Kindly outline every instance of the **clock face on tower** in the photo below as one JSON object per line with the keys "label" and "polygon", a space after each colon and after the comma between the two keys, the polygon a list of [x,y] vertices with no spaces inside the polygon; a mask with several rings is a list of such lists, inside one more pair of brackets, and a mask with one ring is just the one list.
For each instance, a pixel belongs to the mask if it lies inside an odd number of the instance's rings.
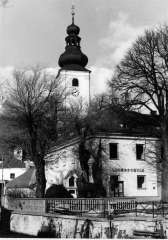
{"label": "clock face on tower", "polygon": [[72,87],[72,95],[76,97],[77,96],[78,96],[80,92],[79,92],[78,88],[74,87],[73,89]]}

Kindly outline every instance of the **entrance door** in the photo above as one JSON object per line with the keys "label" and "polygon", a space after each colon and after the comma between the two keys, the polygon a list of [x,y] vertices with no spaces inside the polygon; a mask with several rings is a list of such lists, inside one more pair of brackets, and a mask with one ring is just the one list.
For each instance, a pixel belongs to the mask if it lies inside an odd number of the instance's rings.
{"label": "entrance door", "polygon": [[120,197],[124,196],[124,183],[123,181],[119,181],[118,177],[119,179],[119,176],[117,175],[114,175],[110,176],[110,181],[111,193],[112,197]]}
{"label": "entrance door", "polygon": [[115,192],[114,196],[117,197],[123,197],[124,195],[124,182],[122,181],[118,181],[117,185],[119,185],[115,188]]}

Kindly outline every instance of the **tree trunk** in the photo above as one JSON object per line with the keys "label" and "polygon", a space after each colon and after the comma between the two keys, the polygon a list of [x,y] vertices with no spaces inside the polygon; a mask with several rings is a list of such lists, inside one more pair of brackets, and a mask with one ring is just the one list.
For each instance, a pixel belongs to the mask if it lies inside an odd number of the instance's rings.
{"label": "tree trunk", "polygon": [[42,157],[38,157],[37,161],[35,161],[36,173],[36,196],[37,198],[41,198],[45,197],[46,180],[45,175],[45,162],[43,158]]}
{"label": "tree trunk", "polygon": [[162,180],[161,185],[161,195],[162,201],[164,201],[168,202],[168,136],[167,125],[165,122],[163,125],[162,123],[162,127],[161,131],[162,135],[161,141],[162,139],[163,152],[162,167],[161,169],[162,173],[161,173],[162,175],[161,182]]}

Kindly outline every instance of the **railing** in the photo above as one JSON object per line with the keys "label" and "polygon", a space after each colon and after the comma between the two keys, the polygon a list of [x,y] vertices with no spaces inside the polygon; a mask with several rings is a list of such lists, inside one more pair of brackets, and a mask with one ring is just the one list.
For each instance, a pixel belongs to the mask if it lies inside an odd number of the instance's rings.
{"label": "railing", "polygon": [[61,210],[65,212],[71,212],[82,215],[82,214],[90,211],[94,211],[98,213],[106,211],[105,210],[105,201],[102,199],[46,199],[46,208],[47,212],[52,213],[58,212]]}
{"label": "railing", "polygon": [[110,203],[109,202],[111,212],[115,212],[116,214],[116,212],[121,210],[122,211],[126,210],[125,211],[135,210],[137,205],[136,201],[134,200],[130,200],[132,201],[125,201],[113,203],[114,202]]}
{"label": "railing", "polygon": [[121,210],[131,210],[135,209],[136,205],[135,199],[129,198],[127,199],[121,198],[115,199],[117,198],[97,198],[93,199],[89,198],[90,199],[82,198],[78,199],[46,199],[46,211],[49,213],[59,213],[59,212],[69,214],[85,215],[89,214],[90,215],[102,217],[106,217],[108,215],[113,214],[114,211]]}
{"label": "railing", "polygon": [[167,202],[157,201],[148,202],[150,201],[146,202],[137,202],[136,205],[136,216],[144,214],[143,215],[147,214],[145,215],[151,215],[153,218],[159,215],[162,216],[164,216],[168,214],[168,204]]}
{"label": "railing", "polygon": [[125,203],[123,202],[119,202],[115,204],[113,202],[112,206],[113,204],[112,210],[113,208],[113,216],[118,215],[129,213],[135,213],[135,216],[141,216],[139,215],[145,216],[149,216],[154,218],[157,216],[164,216],[168,215],[168,202],[156,201],[150,201],[142,202],[132,201],[130,202]]}

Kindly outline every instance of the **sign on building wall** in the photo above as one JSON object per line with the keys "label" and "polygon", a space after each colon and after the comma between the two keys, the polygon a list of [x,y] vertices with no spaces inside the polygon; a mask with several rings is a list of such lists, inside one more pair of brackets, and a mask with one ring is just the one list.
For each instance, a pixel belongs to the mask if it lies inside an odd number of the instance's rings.
{"label": "sign on building wall", "polygon": [[115,172],[144,172],[144,169],[138,168],[112,168],[112,171]]}

